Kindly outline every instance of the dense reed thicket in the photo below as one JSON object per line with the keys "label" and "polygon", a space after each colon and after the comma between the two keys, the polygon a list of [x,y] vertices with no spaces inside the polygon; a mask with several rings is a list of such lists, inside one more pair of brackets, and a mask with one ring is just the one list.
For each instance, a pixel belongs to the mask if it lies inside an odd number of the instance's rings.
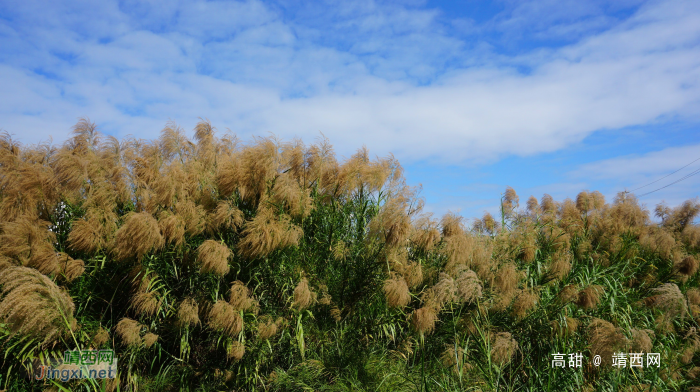
{"label": "dense reed thicket", "polygon": [[[622,193],[608,203],[600,192],[581,192],[575,199],[529,198],[523,206],[511,187],[503,193],[500,216],[487,215],[471,224],[452,212],[438,219],[424,213],[417,189],[406,186],[399,163],[393,157],[372,159],[365,148],[341,162],[326,139],[308,147],[299,141],[284,142],[268,136],[244,143],[232,136],[218,136],[207,122],[198,123],[191,141],[174,125],[166,126],[158,140],[117,139],[99,134],[93,124],[80,120],[71,138],[60,147],[49,145],[24,146],[6,135],[0,137],[0,347],[2,351],[1,388],[12,390],[201,390],[338,391],[687,390],[700,385],[700,306],[699,273],[700,227],[692,223],[700,210],[697,200],[673,208],[661,204],[652,211],[662,223],[653,223],[649,212],[630,194]],[[105,384],[78,380],[65,383],[28,381],[23,366],[41,353],[77,348],[114,348],[120,361],[118,378]],[[610,362],[616,352],[660,353],[660,367],[614,368]],[[552,368],[552,353],[583,353],[581,368]],[[604,363],[596,368],[590,359],[601,354]]]}

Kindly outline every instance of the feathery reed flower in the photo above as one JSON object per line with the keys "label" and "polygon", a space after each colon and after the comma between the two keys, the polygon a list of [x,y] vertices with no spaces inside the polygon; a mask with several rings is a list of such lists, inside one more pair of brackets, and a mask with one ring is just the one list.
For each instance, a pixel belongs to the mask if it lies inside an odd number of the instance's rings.
{"label": "feathery reed flower", "polygon": [[494,282],[494,286],[500,293],[505,294],[509,294],[514,292],[517,287],[522,275],[517,269],[515,265],[511,263],[507,263],[498,270]]}
{"label": "feathery reed flower", "polygon": [[281,318],[274,322],[271,317],[265,317],[261,319],[258,325],[258,335],[259,339],[264,340],[270,339],[272,337],[277,334],[278,330],[279,323],[281,322]]}
{"label": "feathery reed flower", "polygon": [[519,198],[515,191],[512,187],[507,187],[503,197],[502,202],[503,213],[507,216],[511,215],[518,206]]}
{"label": "feathery reed flower", "polygon": [[652,341],[654,338],[654,331],[647,329],[632,329],[631,332],[632,337],[631,346],[631,350],[634,352],[651,352],[653,344]]}
{"label": "feathery reed flower", "polygon": [[668,319],[672,319],[679,316],[682,318],[687,312],[687,308],[685,298],[676,284],[672,283],[666,283],[652,290],[657,294],[653,298],[652,305],[661,310]]}
{"label": "feathery reed flower", "polygon": [[85,269],[85,265],[83,261],[79,259],[74,259],[67,254],[60,251],[57,255],[57,259],[59,266],[60,271],[66,281],[70,283],[84,273]]}
{"label": "feathery reed flower", "polygon": [[237,361],[241,360],[245,353],[245,345],[238,341],[234,341],[230,346],[227,352],[227,357],[230,359],[234,359],[232,360]]}
{"label": "feathery reed flower", "polygon": [[463,266],[458,270],[455,282],[457,290],[457,294],[460,300],[466,303],[471,303],[482,296],[482,285],[476,273],[465,266]]}
{"label": "feathery reed flower", "polygon": [[165,242],[179,247],[184,244],[185,238],[185,224],[183,220],[180,216],[173,214],[168,211],[164,211],[160,213],[158,223]]}
{"label": "feathery reed flower", "polygon": [[152,291],[138,291],[132,298],[132,305],[136,314],[149,317],[154,315],[158,310],[160,306],[160,301],[156,297],[156,293]]}
{"label": "feathery reed flower", "polygon": [[260,208],[255,217],[246,222],[238,248],[244,256],[250,258],[263,257],[280,248],[297,245],[300,237],[303,234],[301,228],[293,224],[288,215],[283,215],[279,217],[269,208]]}
{"label": "feathery reed flower", "polygon": [[578,299],[576,303],[579,306],[585,309],[592,309],[597,307],[604,292],[603,286],[598,285],[591,285],[579,292]]}
{"label": "feathery reed flower", "polygon": [[435,309],[436,314],[437,313],[442,310],[445,304],[452,302],[456,302],[458,300],[457,293],[457,287],[453,278],[449,275],[445,273],[440,273],[438,282],[432,287],[423,293],[422,298],[421,298],[425,306]]}
{"label": "feathery reed flower", "polygon": [[0,319],[9,326],[11,332],[34,336],[42,340],[42,344],[49,344],[57,339],[68,330],[73,321],[73,315],[75,307],[70,296],[47,277],[34,269],[20,266],[11,266],[0,271],[0,284],[3,296],[0,302]]}
{"label": "feathery reed flower", "polygon": [[138,213],[131,213],[126,216],[124,224],[117,231],[112,243],[112,248],[117,259],[122,260],[133,257],[140,259],[147,253],[151,251],[160,249],[165,244],[157,221],[150,213],[144,212]]}
{"label": "feathery reed flower", "polygon": [[604,364],[611,365],[612,357],[614,352],[621,349],[627,345],[627,340],[623,333],[610,322],[600,319],[594,318],[589,325],[589,343],[592,355],[600,355]]}
{"label": "feathery reed flower", "polygon": [[453,212],[449,212],[443,216],[441,220],[440,225],[442,228],[442,233],[443,237],[449,237],[464,234],[464,226],[463,222],[464,218],[460,216]]}
{"label": "feathery reed flower", "polygon": [[570,271],[572,266],[570,262],[570,254],[566,252],[560,251],[552,254],[552,262],[549,267],[548,272],[552,278],[559,280],[563,279]]}
{"label": "feathery reed flower", "polygon": [[534,196],[530,196],[527,201],[526,207],[528,212],[531,214],[536,214],[539,210],[539,205],[538,201]]}
{"label": "feathery reed flower", "polygon": [[293,295],[294,298],[292,306],[298,310],[302,310],[314,304],[317,296],[315,292],[311,291],[308,285],[308,281],[306,278],[302,278],[295,288]]}
{"label": "feathery reed flower", "polygon": [[120,336],[123,342],[128,346],[137,346],[142,343],[141,334],[141,330],[143,327],[138,321],[128,318],[122,318],[117,324],[115,330],[116,334]]}
{"label": "feathery reed flower", "polygon": [[154,345],[157,341],[159,337],[157,334],[155,334],[148,332],[150,333],[145,334],[143,338],[143,343],[146,348],[149,348]]}
{"label": "feathery reed flower", "polygon": [[691,256],[686,256],[681,262],[676,264],[675,269],[681,274],[685,276],[690,277],[694,275],[698,270],[700,263],[695,257]]}
{"label": "feathery reed flower", "polygon": [[200,324],[199,313],[199,307],[197,303],[193,298],[187,298],[181,302],[178,311],[178,324],[183,327],[195,326]]}
{"label": "feathery reed flower", "polygon": [[566,316],[565,316],[563,322],[561,322],[558,320],[553,320],[550,324],[552,328],[554,335],[560,337],[566,337],[570,336],[575,333],[578,328],[579,324],[579,320]]}
{"label": "feathery reed flower", "polygon": [[413,225],[412,235],[410,235],[410,239],[413,244],[424,251],[431,251],[440,240],[440,232],[437,228],[437,222],[431,219],[430,215],[426,215],[416,220]]}
{"label": "feathery reed flower", "polygon": [[239,311],[237,311],[226,301],[218,300],[210,310],[208,324],[210,328],[222,331],[231,337],[237,336],[243,328],[243,320]]}
{"label": "feathery reed flower", "polygon": [[75,220],[72,224],[71,230],[68,237],[68,241],[71,247],[72,248],[80,252],[89,253],[93,253],[105,247],[106,244],[102,232],[102,228],[99,222],[94,218],[90,219],[81,219]]}
{"label": "feathery reed flower", "polygon": [[579,296],[579,289],[575,284],[571,284],[564,287],[557,296],[557,299],[560,303],[565,304],[569,303],[575,300],[578,300]]}
{"label": "feathery reed flower", "polygon": [[507,364],[512,358],[517,351],[519,347],[518,343],[509,332],[500,332],[495,335],[491,350],[491,357],[494,363],[500,366]]}
{"label": "feathery reed flower", "polygon": [[94,345],[94,347],[100,347],[110,339],[109,333],[107,330],[100,326],[100,327],[96,332],[92,338],[92,345]]}
{"label": "feathery reed flower", "polygon": [[228,262],[228,260],[232,253],[230,249],[226,245],[213,240],[205,240],[197,249],[198,255],[198,259],[201,264],[201,273],[212,272],[221,276],[226,275],[230,269]]}
{"label": "feathery reed flower", "polygon": [[384,291],[387,303],[389,307],[404,307],[410,303],[410,292],[407,284],[404,278],[395,273],[384,282]]}
{"label": "feathery reed flower", "polygon": [[425,306],[418,309],[413,312],[411,318],[411,323],[414,329],[415,330],[422,334],[427,334],[431,333],[434,329],[437,318],[436,312],[434,308],[430,306]]}
{"label": "feathery reed flower", "polygon": [[48,230],[49,226],[49,222],[25,215],[24,215],[11,222],[1,222],[2,235],[0,233],[0,254],[18,260],[20,264],[34,268],[45,274],[49,275],[54,274],[60,271],[60,267],[57,255],[51,244],[56,240],[54,233]]}
{"label": "feathery reed flower", "polygon": [[391,198],[383,205],[378,214],[374,217],[370,223],[370,231],[371,235],[377,236],[386,243],[388,247],[393,247],[405,244],[406,240],[411,232],[411,225],[407,210],[410,202],[410,196],[407,190]]}
{"label": "feathery reed flower", "polygon": [[522,290],[516,297],[513,303],[513,314],[516,318],[521,319],[525,317],[535,306],[539,300],[539,296],[532,288],[527,290]]}
{"label": "feathery reed flower", "polygon": [[249,297],[249,290],[242,281],[236,281],[232,284],[229,302],[235,310],[248,310],[253,308],[257,306],[257,301]]}

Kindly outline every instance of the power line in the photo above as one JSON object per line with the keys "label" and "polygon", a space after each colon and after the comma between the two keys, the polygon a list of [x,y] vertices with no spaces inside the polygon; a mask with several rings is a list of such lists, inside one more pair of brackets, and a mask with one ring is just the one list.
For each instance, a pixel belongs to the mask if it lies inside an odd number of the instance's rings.
{"label": "power line", "polygon": [[[646,187],[655,183],[672,175],[687,167],[696,162],[700,160],[700,158],[697,159],[675,171],[667,175],[647,184],[627,192],[630,193],[635,191]],[[664,188],[660,188],[658,189],[662,189]],[[651,191],[654,192],[656,191]]]}
{"label": "power line", "polygon": [[693,172],[692,172],[685,176],[673,182],[662,187],[638,196],[638,197],[642,197],[668,187],[686,179],[700,173],[700,169],[698,169]]}

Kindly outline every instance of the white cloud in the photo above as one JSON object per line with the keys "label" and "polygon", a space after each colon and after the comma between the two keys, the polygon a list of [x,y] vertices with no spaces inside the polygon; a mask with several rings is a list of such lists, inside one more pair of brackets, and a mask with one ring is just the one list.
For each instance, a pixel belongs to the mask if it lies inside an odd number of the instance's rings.
{"label": "white cloud", "polygon": [[[34,7],[21,13],[23,21],[36,11],[43,21],[67,12],[71,16],[65,24],[56,21],[33,32],[3,33],[1,42],[15,48],[29,48],[17,58],[4,54],[0,71],[0,85],[13,96],[1,98],[0,128],[19,134],[28,142],[46,138],[49,133],[60,140],[79,116],[87,116],[112,132],[154,137],[169,118],[191,129],[200,116],[209,118],[216,126],[245,134],[273,132],[285,137],[300,136],[310,141],[321,131],[329,137],[341,154],[348,155],[362,143],[381,156],[392,150],[402,162],[429,160],[444,162],[485,161],[506,154],[529,155],[558,150],[598,130],[644,124],[664,116],[679,116],[696,122],[700,91],[700,58],[697,54],[700,35],[700,4],[681,0],[650,3],[624,23],[562,48],[533,51],[521,56],[510,57],[480,50],[468,51],[460,40],[447,35],[432,11],[362,2],[359,6],[342,8],[331,17],[345,21],[328,34],[351,32],[356,42],[334,41],[321,30],[281,16],[279,10],[256,1],[230,3],[200,2],[177,5],[153,1],[147,6],[124,6],[85,11],[88,16],[106,12],[104,27],[93,20],[89,26],[75,27],[79,12],[74,8],[51,11]],[[34,61],[56,75],[51,78],[35,73]],[[580,9],[578,15],[598,15],[596,10]],[[521,64],[532,70],[526,74],[515,71]],[[149,15],[162,15],[149,23]]]}

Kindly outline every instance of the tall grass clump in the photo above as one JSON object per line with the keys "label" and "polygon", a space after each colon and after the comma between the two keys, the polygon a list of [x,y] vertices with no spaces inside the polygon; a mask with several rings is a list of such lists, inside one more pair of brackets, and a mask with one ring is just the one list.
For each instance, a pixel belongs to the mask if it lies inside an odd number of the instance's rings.
{"label": "tall grass clump", "polygon": [[[425,212],[419,190],[406,184],[400,163],[392,156],[373,158],[365,147],[346,159],[339,159],[327,139],[311,145],[264,136],[245,141],[200,121],[191,139],[176,124],[168,123],[156,140],[103,136],[92,122],[80,120],[65,144],[23,145],[6,134],[0,135],[0,372],[0,389],[27,391],[49,388],[24,377],[29,364],[46,353],[77,349],[114,349],[119,359],[118,377],[103,386],[108,390],[259,391],[342,391],[691,390],[700,386],[700,228],[696,222],[700,209],[697,199],[676,206],[658,205],[651,212],[632,194],[623,192],[607,200],[600,192],[585,190],[559,202],[549,195],[524,197],[508,186],[500,197],[500,208],[471,221],[451,211],[440,218]],[[613,367],[612,356],[619,353],[659,353],[660,366],[642,369]],[[552,354],[582,354],[581,368],[553,369]],[[64,390],[102,390],[88,380],[74,380],[52,386]],[[591,364],[595,354],[603,358],[599,367]]]}

